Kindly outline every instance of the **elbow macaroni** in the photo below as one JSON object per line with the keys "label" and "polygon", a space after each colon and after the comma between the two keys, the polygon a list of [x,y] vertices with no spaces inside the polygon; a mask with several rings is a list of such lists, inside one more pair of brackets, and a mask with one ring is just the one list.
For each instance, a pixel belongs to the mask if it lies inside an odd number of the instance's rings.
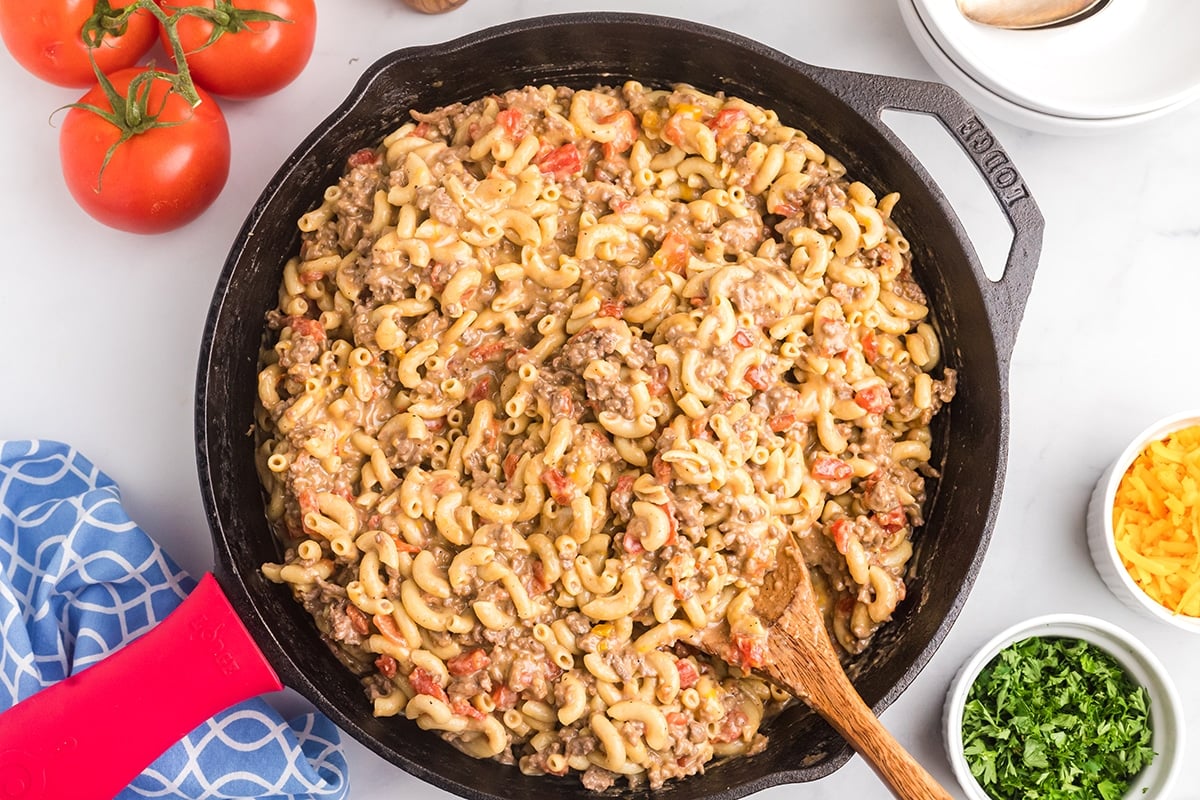
{"label": "elbow macaroni", "polygon": [[[601,782],[621,776],[652,786],[699,771],[710,758],[757,752],[766,742],[759,727],[791,699],[757,676],[768,632],[753,602],[782,542],[799,540],[837,644],[851,655],[862,650],[901,602],[933,449],[928,424],[955,388],[924,295],[912,278],[910,248],[892,218],[897,199],[845,179],[843,166],[768,109],[682,85],[657,91],[632,83],[583,91],[533,86],[423,115],[349,158],[344,176],[301,221],[301,251],[285,265],[256,389],[259,473],[269,494],[268,514],[285,548],[283,562],[262,567],[267,578],[290,585],[346,664],[360,673],[377,716],[405,716],[473,756],[515,762],[528,774],[589,772]],[[727,662],[686,649],[714,626],[726,627],[737,649]]]}

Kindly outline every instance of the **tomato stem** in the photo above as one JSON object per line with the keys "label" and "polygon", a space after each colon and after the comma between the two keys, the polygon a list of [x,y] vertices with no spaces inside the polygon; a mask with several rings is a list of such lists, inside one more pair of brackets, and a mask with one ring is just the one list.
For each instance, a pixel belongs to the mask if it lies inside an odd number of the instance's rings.
{"label": "tomato stem", "polygon": [[[133,78],[124,95],[117,91],[108,76],[95,66],[94,57],[89,50],[99,83],[110,108],[106,109],[96,105],[82,102],[70,104],[64,108],[77,108],[96,114],[118,129],[121,135],[106,151],[97,176],[96,193],[101,191],[104,172],[117,148],[131,138],[156,128],[170,127],[180,124],[179,122],[164,122],[159,119],[169,99],[171,91],[181,94],[176,87],[177,75],[150,68]],[[150,110],[149,103],[154,80],[168,80],[173,88],[165,94],[158,109]]]}
{"label": "tomato stem", "polygon": [[108,0],[95,0],[93,13],[85,22],[81,30],[81,37],[85,45],[91,48],[99,47],[105,36],[119,37],[126,33],[131,12],[114,10]]}
{"label": "tomato stem", "polygon": [[193,16],[211,23],[212,30],[207,41],[191,52],[197,52],[211,46],[224,35],[248,31],[254,32],[249,23],[258,22],[275,22],[291,24],[293,21],[270,12],[256,9],[245,9],[234,6],[231,0],[214,0],[213,7],[199,6],[174,6],[164,5],[164,8],[169,9],[173,17],[184,16]]}
{"label": "tomato stem", "polygon": [[[195,16],[210,22],[213,27],[212,35],[198,50],[210,46],[224,34],[252,30],[249,22],[293,22],[275,14],[261,10],[236,8],[229,0],[214,0],[214,7],[192,6],[167,6],[169,13],[152,0],[136,0],[116,11],[108,0],[94,0],[94,12],[81,28],[80,34],[87,47],[93,69],[110,109],[83,102],[69,104],[63,108],[78,108],[98,115],[118,129],[121,136],[107,149],[98,174],[96,192],[100,192],[104,172],[117,148],[131,138],[155,128],[173,126],[179,122],[163,122],[159,118],[172,92],[179,94],[194,108],[202,102],[193,82],[177,29],[178,21],[186,16]],[[95,62],[94,49],[102,45],[104,37],[124,35],[131,16],[143,10],[153,16],[162,27],[176,67],[176,74],[150,68],[133,78],[123,96]],[[154,80],[166,80],[172,85],[158,109],[150,110],[149,103]]]}
{"label": "tomato stem", "polygon": [[[142,10],[152,15],[163,27],[178,72],[173,77],[167,73],[157,73],[172,82],[174,90],[181,95],[194,107],[200,104],[201,100],[192,81],[184,52],[176,31],[177,16],[168,15],[152,0],[137,0],[122,8],[121,13],[115,13],[107,0],[96,0],[95,12],[84,25],[80,35],[91,50],[100,46],[105,35],[120,35],[133,15]],[[93,59],[93,68],[99,79],[101,74]]]}

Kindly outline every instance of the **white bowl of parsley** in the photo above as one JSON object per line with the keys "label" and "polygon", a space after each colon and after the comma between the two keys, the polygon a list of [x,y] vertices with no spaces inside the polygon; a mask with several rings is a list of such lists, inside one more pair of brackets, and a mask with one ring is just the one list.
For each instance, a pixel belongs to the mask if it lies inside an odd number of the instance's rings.
{"label": "white bowl of parsley", "polygon": [[1167,797],[1181,765],[1184,749],[1184,715],[1178,692],[1159,660],[1140,641],[1112,623],[1084,615],[1056,614],[1031,619],[1009,628],[988,642],[964,665],[952,683],[944,711],[944,732],[949,761],[966,795],[973,800],[1153,800]]}

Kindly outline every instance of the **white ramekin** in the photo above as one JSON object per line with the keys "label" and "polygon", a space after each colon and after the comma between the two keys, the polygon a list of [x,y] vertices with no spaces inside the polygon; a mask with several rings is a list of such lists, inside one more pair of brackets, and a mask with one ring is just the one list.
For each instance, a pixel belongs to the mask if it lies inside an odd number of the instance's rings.
{"label": "white ramekin", "polygon": [[1162,438],[1173,431],[1200,424],[1200,409],[1175,414],[1155,422],[1136,436],[1099,479],[1092,494],[1087,513],[1087,539],[1093,562],[1107,587],[1129,607],[1152,618],[1192,633],[1200,633],[1200,618],[1176,614],[1147,595],[1135,582],[1125,567],[1116,548],[1112,510],[1118,486],[1129,466],[1149,443]]}
{"label": "white ramekin", "polygon": [[1184,714],[1180,697],[1169,675],[1157,657],[1140,641],[1116,625],[1094,617],[1075,614],[1051,614],[1030,619],[1008,628],[982,646],[961,668],[951,684],[943,710],[943,728],[946,751],[955,776],[969,800],[993,800],[971,776],[962,741],[962,717],[969,690],[980,673],[997,654],[1010,644],[1032,637],[1069,638],[1085,640],[1112,655],[1124,668],[1135,683],[1146,688],[1150,702],[1151,745],[1156,754],[1153,760],[1133,781],[1125,796],[1126,800],[1165,800],[1181,768],[1185,750]]}

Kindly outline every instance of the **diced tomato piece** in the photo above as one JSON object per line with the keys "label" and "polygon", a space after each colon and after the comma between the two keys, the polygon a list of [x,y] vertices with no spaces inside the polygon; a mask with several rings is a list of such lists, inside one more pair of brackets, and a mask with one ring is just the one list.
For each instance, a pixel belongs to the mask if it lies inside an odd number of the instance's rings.
{"label": "diced tomato piece", "polygon": [[348,618],[354,631],[361,636],[367,636],[370,630],[368,620],[364,612],[356,606],[351,603],[347,603],[345,609]]}
{"label": "diced tomato piece", "polygon": [[396,623],[390,615],[382,614],[376,614],[372,617],[372,621],[382,636],[390,642],[394,644],[407,646],[407,643],[402,636]]}
{"label": "diced tomato piece", "polygon": [[490,663],[490,656],[481,648],[477,648],[447,659],[446,666],[450,674],[457,676],[469,675],[487,667]]}
{"label": "diced tomato piece", "polygon": [[683,130],[682,123],[684,119],[692,119],[693,115],[676,112],[669,117],[663,127],[661,135],[663,140],[671,144],[682,147],[685,143],[686,135]]}
{"label": "diced tomato piece", "polygon": [[631,532],[627,531],[622,538],[623,547],[626,553],[633,555],[643,552],[644,548],[639,538]]}
{"label": "diced tomato piece", "polygon": [[425,420],[426,429],[431,432],[436,433],[441,431],[446,428],[447,423],[445,417],[439,417],[435,418],[429,418]]}
{"label": "diced tomato piece", "polygon": [[499,112],[496,119],[497,123],[511,139],[522,139],[526,132],[525,119],[525,113],[519,109],[513,108],[509,108]]}
{"label": "diced tomato piece", "polygon": [[855,393],[854,402],[869,413],[878,414],[885,412],[892,404],[892,399],[888,388],[881,384],[873,384]]}
{"label": "diced tomato piece", "polygon": [[386,654],[382,654],[374,661],[375,665],[379,672],[389,679],[393,678],[396,674],[398,666],[398,662],[391,656]]}
{"label": "diced tomato piece", "polygon": [[769,209],[769,213],[789,217],[794,216],[800,211],[800,207],[795,204],[787,202],[779,202]]}
{"label": "diced tomato piece", "polygon": [[834,520],[828,525],[827,530],[839,553],[845,555],[847,551],[849,539],[853,527],[851,522],[845,518],[839,518]]}
{"label": "diced tomato piece", "polygon": [[873,330],[868,330],[860,339],[863,355],[868,364],[872,364],[878,359],[878,345],[876,336]]}
{"label": "diced tomato piece", "polygon": [[491,341],[477,346],[468,352],[468,358],[476,362],[486,362],[493,359],[505,350],[506,344],[504,340],[500,339],[496,339]]}
{"label": "diced tomato piece", "polygon": [[304,514],[318,510],[317,495],[316,490],[309,488],[305,488],[298,493],[297,498],[300,511]]}
{"label": "diced tomato piece", "polygon": [[672,728],[682,728],[686,726],[688,722],[688,715],[678,711],[673,711],[665,714],[668,726]]}
{"label": "diced tomato piece", "polygon": [[350,167],[359,166],[375,163],[379,160],[379,155],[373,148],[361,148],[348,157],[347,162]]}
{"label": "diced tomato piece", "polygon": [[446,702],[448,698],[446,692],[435,677],[430,673],[417,666],[408,676],[409,682],[417,693],[431,696]]}
{"label": "diced tomato piece", "polygon": [[413,131],[413,135],[422,138],[427,138],[431,130],[431,126],[426,122],[422,122],[417,125]]}
{"label": "diced tomato piece", "polygon": [[773,432],[779,433],[789,429],[795,425],[796,421],[795,415],[789,412],[785,412],[774,417],[769,421],[769,426]]}
{"label": "diced tomato piece", "polygon": [[670,463],[663,460],[660,455],[656,455],[652,462],[652,471],[658,482],[664,486],[668,486],[673,476],[673,468]]}
{"label": "diced tomato piece", "polygon": [[615,124],[617,128],[617,136],[610,142],[604,144],[604,158],[609,159],[630,149],[636,141],[638,136],[638,123],[632,112],[626,109],[604,118],[599,121],[603,124],[610,125]]}
{"label": "diced tomato piece", "polygon": [[724,108],[706,123],[714,132],[718,144],[724,144],[737,134],[747,132],[749,128],[749,119],[747,115],[742,109],[732,108]]}
{"label": "diced tomato piece", "polygon": [[520,455],[516,452],[510,452],[505,458],[503,465],[503,470],[506,480],[511,481],[520,460]]}
{"label": "diced tomato piece", "polygon": [[853,473],[852,468],[844,461],[836,457],[827,455],[820,455],[815,458],[810,466],[810,471],[813,477],[817,479],[831,482],[844,480],[850,478]]}
{"label": "diced tomato piece", "polygon": [[706,123],[710,129],[718,132],[727,130],[737,124],[742,120],[747,118],[745,111],[737,108],[724,108]]}
{"label": "diced tomato piece", "polygon": [[393,535],[392,538],[395,543],[397,550],[402,553],[415,554],[421,552],[421,548],[408,542],[408,541],[397,535]]}
{"label": "diced tomato piece", "polygon": [[747,330],[740,328],[736,330],[732,340],[735,344],[742,348],[750,347],[753,343],[753,337]]}
{"label": "diced tomato piece", "polygon": [[673,503],[669,502],[665,504],[664,508],[668,517],[668,527],[669,533],[665,545],[670,546],[677,544],[678,540],[678,521],[674,512]]}
{"label": "diced tomato piece", "polygon": [[305,317],[292,316],[287,318],[287,323],[292,329],[295,334],[311,338],[317,341],[323,341],[326,337],[325,330],[319,321]]}
{"label": "diced tomato piece", "polygon": [[550,586],[549,582],[545,579],[545,570],[544,565],[540,559],[535,559],[532,563],[532,576],[530,588],[531,593],[537,595],[543,594],[549,590]]}
{"label": "diced tomato piece", "polygon": [[654,262],[662,268],[683,275],[690,261],[691,251],[688,239],[685,235],[672,229],[664,238],[658,250],[653,258]]}
{"label": "diced tomato piece", "polygon": [[618,300],[607,299],[602,302],[597,315],[601,317],[608,317],[619,318],[623,315],[624,309],[624,303]]}
{"label": "diced tomato piece", "polygon": [[318,282],[324,277],[325,273],[319,270],[311,270],[300,273],[298,277],[301,283],[310,284]]}
{"label": "diced tomato piece", "polygon": [[890,533],[894,533],[904,527],[907,523],[907,517],[902,506],[898,505],[887,511],[875,513],[872,518],[882,529]]}
{"label": "diced tomato piece", "polygon": [[679,674],[680,684],[681,689],[689,688],[695,685],[698,681],[700,676],[692,662],[686,659],[679,659],[676,663],[677,670]]}
{"label": "diced tomato piece", "polygon": [[546,485],[555,501],[562,505],[570,505],[575,493],[575,488],[571,481],[560,470],[553,468],[548,468],[541,474],[542,481]]}
{"label": "diced tomato piece", "polygon": [[771,384],[771,374],[769,370],[762,365],[755,365],[746,370],[744,379],[750,386],[759,391],[765,391]]}
{"label": "diced tomato piece", "polygon": [[558,180],[562,180],[580,171],[582,167],[582,160],[578,148],[573,143],[566,143],[540,156],[535,162],[542,174],[549,174]]}
{"label": "diced tomato piece", "polygon": [[471,389],[468,398],[471,402],[477,403],[489,396],[491,392],[492,378],[491,374],[484,374]]}
{"label": "diced tomato piece", "polygon": [[512,690],[506,685],[500,685],[492,691],[491,696],[496,709],[501,711],[508,710],[514,707],[518,699],[518,694]]}
{"label": "diced tomato piece", "polygon": [[478,720],[482,720],[486,715],[478,709],[473,706],[466,698],[457,698],[449,704],[452,711],[456,715]]}
{"label": "diced tomato piece", "polygon": [[732,643],[734,648],[733,658],[736,665],[747,671],[761,666],[766,663],[767,653],[765,642],[759,639],[739,634],[735,636]]}

